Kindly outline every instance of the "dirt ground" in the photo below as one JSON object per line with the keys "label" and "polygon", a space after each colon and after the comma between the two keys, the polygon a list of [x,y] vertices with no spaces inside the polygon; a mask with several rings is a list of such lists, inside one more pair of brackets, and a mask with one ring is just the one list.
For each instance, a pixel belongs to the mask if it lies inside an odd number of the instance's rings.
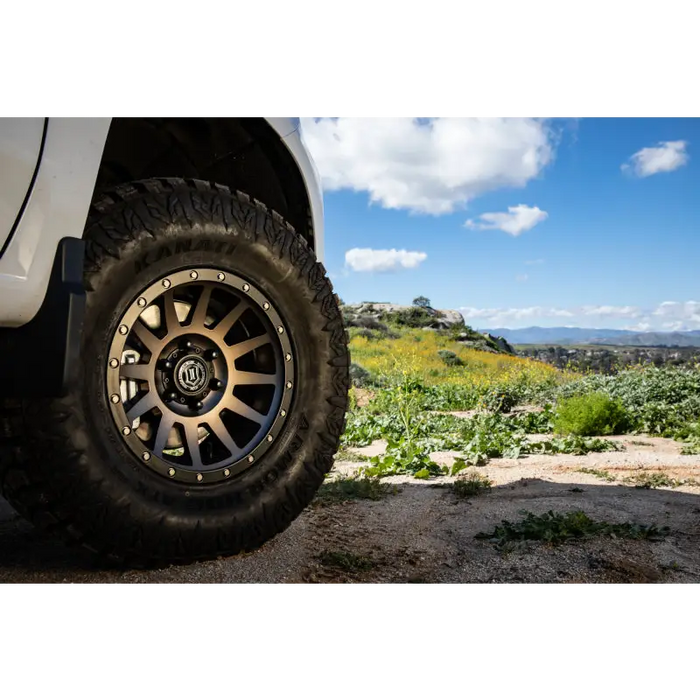
{"label": "dirt ground", "polygon": [[[448,478],[420,481],[403,477],[389,477],[389,493],[378,501],[315,502],[286,531],[255,553],[211,562],[149,571],[120,571],[103,568],[81,551],[71,550],[38,532],[18,517],[6,503],[0,501],[0,582],[456,582],[700,582],[700,487],[642,489],[620,482],[633,474],[661,472],[675,479],[700,479],[700,456],[681,456],[678,444],[670,440],[628,436],[613,438],[624,443],[626,451],[582,456],[532,456],[516,460],[496,459],[478,470],[494,481],[494,487],[486,493],[463,501],[452,494]],[[491,543],[474,538],[477,533],[491,530],[503,520],[518,521],[525,510],[539,515],[550,510],[563,512],[580,509],[596,520],[667,526],[671,533],[661,542],[598,538],[554,547],[534,542],[507,554],[497,551]],[[337,462],[334,473],[342,476],[356,471],[358,462]],[[607,471],[617,481],[609,483],[594,475],[576,471],[583,468]],[[382,443],[356,451],[366,455],[382,451]],[[455,455],[438,452],[433,458],[447,464]]]}

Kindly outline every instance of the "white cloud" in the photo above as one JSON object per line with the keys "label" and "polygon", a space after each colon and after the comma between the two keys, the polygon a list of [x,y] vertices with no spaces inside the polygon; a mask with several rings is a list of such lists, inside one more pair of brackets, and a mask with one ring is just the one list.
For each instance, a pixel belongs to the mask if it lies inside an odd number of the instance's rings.
{"label": "white cloud", "polygon": [[580,312],[586,316],[610,317],[617,318],[629,318],[636,319],[643,315],[642,309],[632,306],[618,306],[604,305],[602,306],[585,306],[581,307]]}
{"label": "white cloud", "polygon": [[678,169],[687,163],[689,159],[686,149],[688,144],[685,140],[660,142],[657,146],[644,148],[632,155],[628,162],[621,166],[624,171],[631,170],[637,177],[647,177],[660,172],[668,172]]}
{"label": "white cloud", "polygon": [[308,119],[301,119],[303,135],[322,176],[324,187],[329,190],[347,189],[368,192],[371,201],[389,209],[406,209],[416,213],[447,214],[465,206],[472,199],[486,192],[505,187],[523,187],[551,162],[554,152],[554,135],[545,121],[522,118],[501,119],[441,118],[422,120],[406,118],[372,118]]}
{"label": "white cloud", "polygon": [[548,218],[548,213],[536,207],[520,204],[508,208],[507,212],[484,213],[478,217],[476,221],[471,219],[465,222],[465,227],[478,230],[500,230],[514,236],[518,236]]}
{"label": "white cloud", "polygon": [[381,250],[354,248],[346,252],[345,257],[346,266],[356,272],[382,272],[395,271],[401,269],[415,269],[427,258],[427,254],[423,252],[391,249],[392,250]]}
{"label": "white cloud", "polygon": [[521,327],[525,325],[562,325],[562,319],[567,319],[566,326],[618,328],[640,332],[653,330],[666,331],[677,331],[700,330],[700,301],[664,302],[651,309],[644,309],[636,306],[588,305],[565,308],[536,306],[515,308],[484,308],[464,307],[459,309],[464,316],[467,323],[483,327]]}

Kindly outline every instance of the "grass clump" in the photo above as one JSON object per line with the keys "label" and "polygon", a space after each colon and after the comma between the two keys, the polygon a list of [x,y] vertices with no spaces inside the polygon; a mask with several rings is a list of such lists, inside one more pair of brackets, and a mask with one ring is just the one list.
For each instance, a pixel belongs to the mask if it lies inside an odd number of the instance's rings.
{"label": "grass clump", "polygon": [[627,413],[621,401],[614,399],[603,393],[593,393],[566,398],[560,401],[557,407],[553,423],[554,431],[560,435],[574,435],[584,437],[608,435],[616,434],[627,430],[629,423]]}
{"label": "grass clump", "polygon": [[591,475],[596,477],[604,481],[611,483],[616,481],[619,479],[617,477],[606,470],[595,469],[589,468],[579,468],[577,472]]}
{"label": "grass clump", "polygon": [[340,478],[324,483],[318,491],[315,501],[318,505],[329,505],[357,500],[367,500],[378,501],[389,495],[390,486],[381,482],[378,478],[362,477],[349,477],[347,478]]}
{"label": "grass clump", "polygon": [[622,480],[624,483],[631,484],[638,488],[644,489],[667,488],[677,488],[685,485],[694,486],[699,485],[696,479],[683,479],[681,480],[675,479],[661,472],[639,472]]}
{"label": "grass clump", "polygon": [[325,550],[320,554],[318,558],[321,564],[329,568],[338,569],[350,573],[361,572],[370,570],[377,565],[371,558],[345,551]]}
{"label": "grass clump", "polygon": [[458,498],[463,499],[478,496],[490,490],[494,482],[484,475],[476,471],[472,471],[454,480],[450,487],[451,492]]}
{"label": "grass clump", "polygon": [[559,545],[567,542],[588,539],[595,537],[610,537],[631,539],[660,540],[669,534],[669,528],[629,523],[616,524],[603,521],[595,521],[584,512],[579,510],[565,513],[550,511],[542,515],[536,515],[530,512],[521,512],[525,516],[522,520],[513,523],[505,520],[490,533],[478,533],[475,538],[492,542],[497,549],[503,550],[528,541],[538,541],[553,545]]}

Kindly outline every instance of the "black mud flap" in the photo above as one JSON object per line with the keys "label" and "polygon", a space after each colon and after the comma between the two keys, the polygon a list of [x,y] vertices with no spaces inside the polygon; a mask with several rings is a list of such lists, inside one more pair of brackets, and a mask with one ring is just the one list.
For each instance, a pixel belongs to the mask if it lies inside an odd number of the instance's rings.
{"label": "black mud flap", "polygon": [[[76,238],[64,238],[59,243],[47,291],[40,310],[32,320],[19,328],[0,328],[0,396],[16,398],[50,398],[63,396],[75,380],[80,360],[80,351],[85,305],[85,292],[83,284],[84,241]],[[2,300],[8,304],[12,300]]]}

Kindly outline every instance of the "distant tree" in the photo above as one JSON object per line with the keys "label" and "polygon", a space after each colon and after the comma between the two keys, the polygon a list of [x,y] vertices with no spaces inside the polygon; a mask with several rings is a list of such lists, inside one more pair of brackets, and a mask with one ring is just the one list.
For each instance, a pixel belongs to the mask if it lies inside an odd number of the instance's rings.
{"label": "distant tree", "polygon": [[413,300],[412,304],[417,307],[427,309],[431,308],[431,302],[427,297],[423,296],[418,296]]}

